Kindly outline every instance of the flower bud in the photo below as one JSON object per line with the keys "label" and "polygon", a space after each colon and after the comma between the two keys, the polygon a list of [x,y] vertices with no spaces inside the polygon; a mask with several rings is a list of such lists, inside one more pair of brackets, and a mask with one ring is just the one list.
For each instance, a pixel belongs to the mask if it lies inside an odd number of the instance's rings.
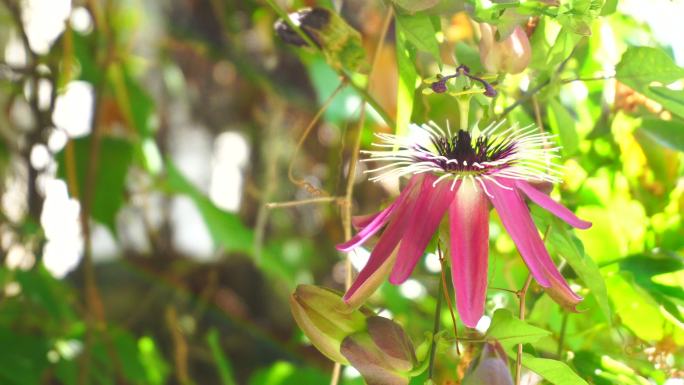
{"label": "flower bud", "polygon": [[480,55],[481,61],[484,67],[488,72],[495,73],[503,72],[513,74],[522,72],[529,64],[531,57],[531,49],[528,37],[522,27],[516,25],[511,34],[501,41],[496,41],[497,27],[482,22],[480,25],[481,34],[480,47]]}
{"label": "flower bud", "polygon": [[374,314],[369,309],[365,308],[354,310],[342,300],[341,294],[326,288],[310,285],[299,285],[290,298],[290,305],[293,316],[298,325],[316,348],[333,361],[348,365],[347,359],[340,352],[340,344],[348,336],[366,329],[366,317]]}
{"label": "flower bud", "polygon": [[480,356],[471,363],[462,381],[462,385],[513,385],[513,380],[508,367],[506,355],[501,345],[497,342],[487,342],[484,346]]}
{"label": "flower bud", "polygon": [[350,364],[360,372],[368,385],[408,385],[410,377],[410,373],[417,364],[414,348],[411,341],[399,324],[389,319],[377,316],[367,318],[367,331],[354,334],[344,339],[340,349],[342,354],[349,360]]}

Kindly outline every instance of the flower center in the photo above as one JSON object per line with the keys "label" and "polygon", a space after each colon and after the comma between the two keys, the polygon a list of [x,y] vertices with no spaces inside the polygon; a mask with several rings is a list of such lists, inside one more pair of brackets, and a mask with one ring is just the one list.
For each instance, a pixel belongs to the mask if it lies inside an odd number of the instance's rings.
{"label": "flower center", "polygon": [[[446,136],[432,137],[431,141],[435,148],[438,156],[418,160],[423,161],[429,160],[446,172],[455,173],[468,173],[483,174],[495,167],[499,169],[508,166],[512,162],[511,155],[515,154],[516,148],[513,141],[505,140],[497,140],[493,142],[489,136],[485,135],[478,136],[474,141],[469,132],[460,129],[453,137]],[[417,145],[424,152],[428,152],[427,148]]]}

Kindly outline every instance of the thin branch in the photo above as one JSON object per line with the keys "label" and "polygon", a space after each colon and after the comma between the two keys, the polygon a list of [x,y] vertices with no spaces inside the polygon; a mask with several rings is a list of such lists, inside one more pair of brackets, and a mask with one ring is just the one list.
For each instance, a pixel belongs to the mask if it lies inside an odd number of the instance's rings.
{"label": "thin branch", "polygon": [[266,204],[266,209],[287,208],[294,207],[303,205],[324,203],[337,202],[341,204],[343,203],[345,199],[344,197],[327,196],[325,197],[319,197],[301,200],[290,201],[284,202],[271,202]]}
{"label": "thin branch", "polygon": [[167,306],[165,313],[165,319],[167,327],[172,338],[174,366],[176,378],[181,385],[189,385],[194,383],[189,376],[188,361],[188,347],[187,342],[184,337],[178,320],[176,308],[172,306]]}
{"label": "thin branch", "polygon": [[[522,288],[518,294],[520,299],[519,304],[519,320],[525,320],[526,304],[526,295],[532,281],[532,275],[528,274],[527,278]],[[515,385],[520,385],[522,363],[523,345],[518,343],[517,350],[516,360],[515,381]]]}
{"label": "thin branch", "polygon": [[514,103],[509,106],[499,115],[498,120],[501,120],[516,108],[529,100],[534,96],[542,89],[550,84],[552,80],[560,75],[569,61],[573,56],[578,45],[577,43],[573,49],[571,53],[562,61],[558,67],[551,76],[530,90],[521,97],[517,99]]}
{"label": "thin branch", "polygon": [[446,260],[443,255],[440,242],[438,240],[438,251],[441,268],[441,282],[443,287],[442,291],[447,303],[452,321],[453,328],[456,341],[456,349],[457,355],[460,355],[459,341],[459,337],[456,318],[454,310],[452,306],[452,302],[450,297],[447,283],[446,270]]}
{"label": "thin branch", "polygon": [[[83,261],[84,290],[87,310],[86,323],[86,338],[83,357],[83,365],[79,374],[78,383],[83,385],[89,383],[90,361],[96,332],[101,332],[108,356],[114,367],[116,375],[117,383],[125,383],[122,373],[121,363],[108,333],[108,326],[104,306],[97,283],[92,253],[92,245],[90,221],[95,194],[96,184],[103,132],[103,127],[100,123],[101,101],[105,85],[102,79],[99,83],[94,84],[93,111],[91,126],[90,142],[84,186],[80,200],[81,205],[80,220],[84,242]],[[91,12],[95,15],[95,19],[100,21],[97,25],[97,33],[105,33],[105,45],[102,50],[98,51],[101,71],[106,74],[110,66],[115,60],[115,42],[109,31],[106,18],[99,8],[96,2],[90,2]],[[105,2],[105,9],[109,9],[111,2]]]}
{"label": "thin branch", "polygon": [[[344,232],[345,240],[351,239],[352,235],[352,204],[353,192],[356,176],[356,171],[359,158],[362,134],[365,121],[366,103],[362,103],[361,108],[356,136],[349,163],[348,173],[345,194],[344,204],[341,208],[341,220]],[[392,7],[388,7],[383,23],[380,35],[373,53],[373,58],[364,95],[369,98],[368,88],[369,88],[379,61],[380,53],[384,44],[394,13]],[[347,256],[345,263],[345,269],[346,273],[345,282],[345,289],[348,290],[352,283],[352,268],[351,259]],[[341,365],[336,362],[331,378],[330,385],[337,385],[339,381],[341,369]]]}
{"label": "thin branch", "polygon": [[[440,285],[438,287],[437,301],[435,309],[433,329],[432,339],[429,352],[428,379],[432,379],[434,371],[434,365],[436,354],[437,341],[436,338],[438,332],[440,328],[441,306],[443,287],[444,286]],[[458,340],[456,340],[456,346],[458,346]]]}
{"label": "thin branch", "polygon": [[565,84],[579,81],[584,82],[597,81],[608,80],[616,78],[615,74],[611,75],[606,75],[593,77],[583,78],[581,77],[568,79],[564,79],[560,81],[561,83]]}
{"label": "thin branch", "polygon": [[282,125],[285,106],[280,98],[272,98],[274,101],[271,108],[275,110],[266,126],[266,141],[263,153],[265,166],[265,176],[263,180],[263,190],[259,197],[259,206],[256,218],[254,230],[254,252],[257,264],[261,262],[262,258],[262,253],[269,216],[269,201],[274,191],[276,191],[279,180],[278,175],[278,166],[281,150],[279,129]]}
{"label": "thin branch", "polygon": [[292,155],[288,168],[288,179],[294,184],[305,189],[313,195],[328,195],[328,194],[312,185],[312,184],[302,179],[297,178],[294,174],[294,165],[296,158],[300,151],[307,137],[323,115],[339,92],[343,89],[347,82],[342,81],[326,100],[314,116],[303,132]]}

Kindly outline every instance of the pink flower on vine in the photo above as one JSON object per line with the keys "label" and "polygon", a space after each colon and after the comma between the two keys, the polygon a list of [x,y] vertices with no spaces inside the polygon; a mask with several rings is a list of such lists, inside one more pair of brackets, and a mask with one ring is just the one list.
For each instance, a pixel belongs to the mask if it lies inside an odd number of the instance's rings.
{"label": "pink flower on vine", "polygon": [[376,134],[382,142],[374,145],[387,150],[366,152],[370,161],[384,161],[390,163],[369,171],[374,174],[372,180],[410,176],[408,183],[394,202],[378,213],[354,218],[353,224],[359,231],[352,239],[337,246],[339,250],[347,252],[361,245],[380,230],[384,229],[366,264],[343,298],[350,304],[359,305],[389,276],[390,283],[401,284],[409,277],[447,212],[449,216],[450,261],[458,311],[465,326],[474,327],[483,315],[486,297],[488,264],[489,204],[493,205],[536,281],[558,302],[572,310],[583,299],[572,291],[554,264],[546,249],[525,203],[524,196],[576,228],[587,229],[592,224],[578,218],[569,210],[536,188],[532,183],[559,181],[560,169],[551,161],[558,156],[558,147],[548,148],[550,135],[539,132],[534,126],[502,128],[503,123],[493,124],[483,130],[472,133],[462,130],[452,133],[448,126],[446,131],[433,123],[413,127],[423,138],[415,139],[387,134]]}

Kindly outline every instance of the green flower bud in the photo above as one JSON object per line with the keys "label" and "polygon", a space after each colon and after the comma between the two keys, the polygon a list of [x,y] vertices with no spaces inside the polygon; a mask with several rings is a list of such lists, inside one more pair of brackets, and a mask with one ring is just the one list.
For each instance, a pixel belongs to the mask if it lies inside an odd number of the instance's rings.
{"label": "green flower bud", "polygon": [[333,361],[348,365],[347,359],[340,352],[340,346],[343,340],[348,336],[366,329],[366,317],[374,313],[365,307],[355,310],[345,303],[342,299],[341,294],[326,288],[310,285],[299,285],[290,298],[290,305],[293,316],[300,328],[318,350]]}
{"label": "green flower bud", "polygon": [[354,334],[344,339],[340,348],[341,352],[349,361],[351,365],[361,373],[368,385],[405,385],[409,383],[411,371],[416,367],[417,363],[413,344],[400,325],[389,319],[377,316],[367,318],[367,331]]}
{"label": "green flower bud", "polygon": [[513,380],[508,367],[506,355],[501,345],[497,342],[490,342],[485,344],[480,356],[471,363],[462,381],[462,385],[513,385]]}

